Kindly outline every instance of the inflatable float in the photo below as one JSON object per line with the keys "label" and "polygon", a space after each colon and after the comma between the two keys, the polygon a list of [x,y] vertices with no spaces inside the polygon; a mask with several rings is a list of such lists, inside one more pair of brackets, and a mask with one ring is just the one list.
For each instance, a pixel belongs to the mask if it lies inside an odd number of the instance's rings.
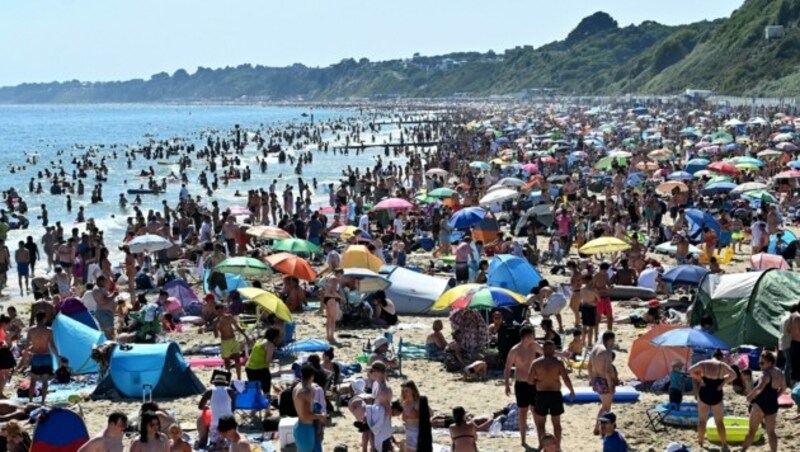
{"label": "inflatable float", "polygon": [[126,193],[131,195],[146,194],[159,194],[162,192],[158,190],[144,189],[128,189]]}
{"label": "inflatable float", "polygon": [[[593,391],[592,387],[575,387],[575,399],[570,402],[569,395],[569,390],[565,388],[562,389],[563,400],[568,403],[599,403],[600,401],[599,395]],[[639,401],[640,394],[636,389],[631,386],[617,386],[615,390],[613,401],[617,403],[629,403]]]}
{"label": "inflatable float", "polygon": [[[727,439],[729,443],[742,443],[745,439],[749,429],[749,419],[745,417],[726,416],[723,421],[725,428]],[[720,439],[714,419],[711,416],[706,424],[708,441],[719,443]],[[763,430],[760,425],[754,437],[754,442],[758,442],[763,437]]]}
{"label": "inflatable float", "polygon": [[[681,403],[680,407],[676,408],[674,404],[667,402],[658,405],[650,411],[660,414],[663,422],[668,425],[682,427],[696,427],[699,421],[698,408],[697,403],[691,402]],[[726,408],[725,413],[728,413]]]}
{"label": "inflatable float", "polygon": [[646,300],[656,298],[656,294],[654,290],[646,287],[636,286],[627,286],[620,285],[612,287],[610,294],[610,298],[613,300],[629,300],[635,298]]}

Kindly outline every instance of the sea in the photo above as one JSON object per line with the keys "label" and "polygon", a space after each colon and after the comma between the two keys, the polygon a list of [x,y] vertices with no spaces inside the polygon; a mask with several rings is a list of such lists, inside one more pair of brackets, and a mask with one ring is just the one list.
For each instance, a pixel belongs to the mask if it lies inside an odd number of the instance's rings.
{"label": "sea", "polygon": [[[126,218],[134,213],[132,208],[122,209],[118,203],[119,194],[145,183],[147,179],[139,177],[141,170],[153,166],[157,181],[173,172],[179,174],[179,165],[159,165],[140,156],[134,161],[131,170],[127,168],[124,150],[153,141],[180,138],[194,142],[199,150],[206,144],[203,132],[218,131],[224,138],[236,125],[250,130],[310,123],[312,114],[315,123],[359,117],[358,109],[331,109],[302,107],[223,105],[166,105],[94,104],[90,105],[0,105],[0,190],[15,188],[28,205],[29,229],[10,231],[8,245],[13,255],[17,242],[30,235],[38,242],[44,231],[41,220],[37,219],[43,204],[47,206],[50,222],[61,221],[67,233],[73,226],[83,230],[85,225],[76,223],[77,207],[85,205],[86,217],[93,218],[106,237],[106,245],[114,251],[124,237]],[[38,172],[49,166],[52,172],[63,164],[69,178],[73,170],[72,159],[84,155],[90,147],[100,147],[100,153],[107,156],[106,163],[111,169],[108,180],[103,183],[103,203],[90,204],[91,189],[95,183],[93,170],[84,181],[86,190],[84,196],[72,195],[73,211],[67,212],[65,195],[50,195],[48,180],[42,178],[43,194],[29,192],[28,183],[32,177],[39,183]],[[298,175],[294,175],[294,166],[288,163],[280,165],[274,157],[270,157],[267,174],[262,174],[255,161],[258,151],[253,144],[244,150],[243,162],[251,167],[253,178],[249,182],[233,181],[226,187],[221,185],[211,198],[206,197],[196,178],[206,164],[195,164],[188,172],[190,194],[201,195],[205,203],[217,199],[222,207],[246,204],[246,198],[234,197],[235,191],[245,194],[250,189],[268,187],[272,180],[278,180],[278,189],[282,190],[286,184],[297,186]],[[320,185],[312,200],[316,206],[328,205],[328,193],[322,190],[322,186],[342,179],[342,170],[348,166],[364,168],[374,166],[374,158],[383,153],[383,148],[373,148],[358,156],[324,153],[311,144],[306,149],[314,152],[313,164],[304,166],[301,177],[309,185],[314,177]],[[157,195],[142,195],[141,210],[160,209],[165,198],[173,206],[177,203],[180,184],[169,184],[166,193]],[[383,125],[375,140],[381,143],[400,138],[396,125]],[[374,113],[360,116],[362,122],[387,120]],[[37,165],[25,164],[28,156],[37,156]],[[335,137],[329,133],[322,138],[336,145]],[[16,284],[10,277],[9,286],[13,289]],[[119,253],[113,252],[111,257],[119,260]],[[118,159],[111,159],[115,147]],[[134,195],[126,195],[129,201],[133,201]],[[12,167],[22,168],[11,172]]]}

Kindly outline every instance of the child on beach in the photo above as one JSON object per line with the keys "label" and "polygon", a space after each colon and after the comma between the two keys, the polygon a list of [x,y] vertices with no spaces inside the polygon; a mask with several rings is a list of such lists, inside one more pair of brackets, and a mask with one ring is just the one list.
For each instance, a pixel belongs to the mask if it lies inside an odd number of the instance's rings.
{"label": "child on beach", "polygon": [[682,402],[684,386],[686,375],[683,371],[685,364],[682,360],[678,359],[673,362],[671,371],[669,375],[669,402],[678,409]]}
{"label": "child on beach", "polygon": [[575,360],[579,359],[582,357],[585,345],[583,339],[583,335],[581,330],[576,328],[572,333],[572,339],[569,343],[567,349],[570,359]]}

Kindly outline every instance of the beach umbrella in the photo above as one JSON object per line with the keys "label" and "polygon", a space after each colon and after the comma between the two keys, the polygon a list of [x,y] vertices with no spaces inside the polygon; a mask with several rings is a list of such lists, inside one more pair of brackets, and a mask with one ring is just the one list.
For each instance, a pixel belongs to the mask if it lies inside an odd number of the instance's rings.
{"label": "beach umbrella", "polygon": [[723,124],[727,127],[736,127],[742,125],[746,124],[745,123],[737,118],[733,118],[733,119],[728,120]]}
{"label": "beach umbrella", "polygon": [[525,182],[517,178],[513,177],[507,177],[502,179],[496,184],[507,187],[512,188],[520,187],[525,184]]}
{"label": "beach umbrella", "polygon": [[537,165],[532,163],[528,163],[523,165],[522,165],[521,169],[522,169],[530,174],[536,174],[540,171]]}
{"label": "beach umbrella", "polygon": [[740,170],[734,165],[728,162],[721,162],[717,161],[708,165],[707,169],[714,172],[721,174],[728,175],[736,175],[740,174]]}
{"label": "beach umbrella", "polygon": [[282,251],[292,253],[320,253],[321,251],[320,247],[313,243],[302,239],[293,238],[291,239],[278,240],[272,247],[272,251]]}
{"label": "beach umbrella", "polygon": [[498,202],[502,202],[511,199],[516,198],[519,194],[519,192],[515,190],[507,188],[502,188],[491,192],[486,194],[479,202],[480,205],[487,205]]}
{"label": "beach umbrella", "polygon": [[356,280],[358,283],[358,291],[362,293],[371,293],[381,290],[385,290],[392,285],[390,280],[384,276],[377,273],[371,270],[363,268],[345,268],[342,276]]}
{"label": "beach umbrella", "polygon": [[764,162],[755,158],[743,156],[739,157],[733,157],[730,161],[736,165],[745,164],[749,164],[754,165],[760,168],[764,165]]}
{"label": "beach umbrella", "polygon": [[688,192],[688,186],[682,182],[676,181],[671,181],[662,183],[656,187],[656,192],[663,194],[671,194],[674,189],[677,188],[682,192]]}
{"label": "beach umbrella", "polygon": [[718,348],[724,350],[730,350],[730,348],[726,343],[714,336],[702,330],[690,328],[681,328],[666,332],[656,337],[651,341],[654,345],[670,347],[686,347],[693,349],[712,350]]}
{"label": "beach umbrella", "polygon": [[449,226],[453,229],[465,229],[477,224],[485,218],[488,212],[484,209],[479,207],[466,207],[454,213],[449,220]]}
{"label": "beach umbrella", "polygon": [[493,256],[488,269],[488,285],[494,287],[498,287],[509,290],[519,294],[528,294],[542,279],[540,273],[525,259],[509,254],[502,254]]}
{"label": "beach umbrella", "polygon": [[749,163],[739,163],[735,164],[736,168],[742,171],[757,171],[760,167],[756,165]]}
{"label": "beach umbrella", "polygon": [[352,245],[347,248],[342,256],[342,261],[341,265],[343,269],[352,268],[363,268],[378,272],[385,262],[370,252],[365,245]]}
{"label": "beach umbrella", "polygon": [[237,289],[238,291],[243,297],[251,300],[259,306],[275,315],[278,318],[286,322],[292,322],[293,318],[291,312],[284,302],[275,294],[258,288],[251,288],[249,287]]}
{"label": "beach umbrella", "polygon": [[239,257],[231,257],[224,260],[215,267],[215,270],[224,273],[235,274],[245,276],[259,276],[271,273],[270,268],[263,262],[258,259],[249,257],[237,256]]}
{"label": "beach umbrella", "polygon": [[727,181],[722,182],[708,182],[702,190],[703,194],[712,194],[727,193],[733,190],[737,185],[736,183]]}
{"label": "beach umbrella", "polygon": [[774,150],[770,149],[766,149],[768,150],[761,151],[757,153],[757,156],[761,158],[770,158],[777,157],[783,155],[781,152]]}
{"label": "beach umbrella", "polygon": [[[670,242],[665,242],[660,244],[655,247],[655,251],[658,253],[672,255],[670,256],[675,256],[677,252],[677,245]],[[693,245],[689,245],[688,251],[689,255],[698,255],[702,253],[700,249]]]}
{"label": "beach umbrella", "polygon": [[723,182],[731,182],[732,180],[733,179],[729,176],[717,175],[713,175],[707,180],[707,184],[711,184]]}
{"label": "beach umbrella", "polygon": [[579,249],[580,253],[587,254],[597,254],[612,253],[620,251],[625,251],[631,248],[630,244],[615,237],[600,237],[602,238],[595,239],[588,242]]}
{"label": "beach umbrella", "polygon": [[632,153],[627,151],[621,150],[614,150],[609,153],[608,156],[612,158],[619,158],[626,159],[632,157]]}
{"label": "beach umbrella", "polygon": [[636,164],[636,169],[642,171],[654,171],[659,169],[659,164],[655,162],[649,162],[651,161],[644,162],[644,161]]}
{"label": "beach umbrella", "polygon": [[671,180],[684,181],[692,180],[694,176],[690,173],[685,171],[675,171],[677,172],[670,173],[667,177],[667,179]]}
{"label": "beach umbrella", "polygon": [[694,236],[697,232],[704,227],[708,227],[715,231],[718,237],[721,233],[721,227],[718,221],[710,214],[698,209],[685,209],[685,216],[688,222],[691,227],[690,236]]}
{"label": "beach umbrella", "polygon": [[266,262],[275,270],[283,274],[293,276],[301,280],[310,281],[314,281],[317,277],[316,273],[308,262],[304,259],[289,253],[282,252],[276,254],[270,255],[265,258]]}
{"label": "beach umbrella", "polygon": [[414,205],[408,201],[404,199],[398,198],[387,198],[377,203],[373,208],[373,210],[399,210],[410,209],[414,207]]}
{"label": "beach umbrella", "polygon": [[682,265],[673,268],[664,273],[662,279],[666,282],[674,285],[699,286],[701,281],[709,272],[709,270],[703,267],[695,265]]}
{"label": "beach umbrella", "polygon": [[371,235],[365,231],[354,226],[348,225],[343,225],[335,228],[328,232],[329,235],[336,236],[341,238],[345,240],[351,237],[355,236],[360,239],[371,240]]}
{"label": "beach umbrella", "polygon": [[760,201],[765,203],[774,204],[778,202],[777,198],[772,194],[765,190],[754,190],[742,194],[742,197],[748,200],[753,201]]}
{"label": "beach umbrella", "polygon": [[540,157],[539,161],[544,164],[554,165],[557,164],[557,161],[554,157],[550,156],[546,156],[541,158]]}
{"label": "beach umbrella", "polygon": [[260,226],[254,226],[247,229],[246,234],[259,238],[263,239],[272,240],[279,240],[288,239],[292,238],[291,234],[284,230],[276,227],[259,225]]}
{"label": "beach umbrella", "polygon": [[448,175],[450,173],[449,172],[443,169],[439,168],[434,168],[429,170],[424,173],[428,176],[440,176],[444,177]]}
{"label": "beach umbrella", "polygon": [[524,303],[525,299],[520,295],[505,289],[477,284],[464,284],[456,287],[447,291],[438,298],[431,309],[435,311],[447,309],[471,309],[490,310],[495,308],[515,306]]}
{"label": "beach umbrella", "polygon": [[673,153],[669,149],[664,148],[656,150],[648,153],[648,157],[654,160],[666,160],[673,156]]}
{"label": "beach umbrella", "polygon": [[777,142],[784,141],[784,142],[793,140],[794,138],[794,134],[792,133],[780,133],[773,137],[772,140]]}
{"label": "beach umbrella", "polygon": [[143,235],[134,237],[127,245],[132,253],[137,254],[147,252],[155,252],[165,250],[172,247],[173,243],[169,240],[163,237],[153,234],[145,234]]}
{"label": "beach umbrella", "polygon": [[441,187],[430,191],[427,194],[428,197],[439,198],[449,198],[453,196],[459,194],[455,190],[445,187]]}
{"label": "beach umbrella", "polygon": [[682,325],[672,325],[660,324],[654,326],[632,342],[629,354],[628,366],[636,377],[641,381],[646,382],[659,380],[669,375],[674,361],[679,359],[688,363],[691,351],[684,347],[669,347],[655,346],[651,341],[660,335],[672,330],[679,329]]}
{"label": "beach umbrella", "polygon": [[792,152],[798,150],[798,148],[795,144],[788,142],[782,142],[776,145],[777,150],[778,149],[785,152]]}
{"label": "beach umbrella", "polygon": [[763,252],[751,256],[751,269],[756,270],[778,269],[781,270],[790,270],[791,268],[783,257],[779,255],[764,253]]}
{"label": "beach umbrella", "polygon": [[688,172],[694,174],[699,171],[704,169],[710,164],[709,160],[705,159],[697,158],[699,159],[692,159],[687,162],[685,169]]}
{"label": "beach umbrella", "polygon": [[767,188],[767,185],[762,183],[756,182],[747,182],[742,184],[737,185],[730,193],[733,194],[742,194],[751,191],[762,190]]}
{"label": "beach umbrella", "polygon": [[491,166],[488,162],[482,161],[474,161],[469,164],[470,168],[482,170],[488,170],[492,167]]}
{"label": "beach umbrella", "polygon": [[800,171],[792,170],[788,171],[784,171],[774,176],[775,179],[789,179],[800,178]]}
{"label": "beach umbrella", "polygon": [[594,168],[600,170],[607,170],[613,168],[613,163],[616,159],[618,165],[622,167],[627,166],[627,160],[624,158],[616,158],[609,156],[607,156],[602,158],[595,163]]}
{"label": "beach umbrella", "polygon": [[228,210],[231,216],[251,216],[252,212],[247,207],[234,205],[229,207]]}

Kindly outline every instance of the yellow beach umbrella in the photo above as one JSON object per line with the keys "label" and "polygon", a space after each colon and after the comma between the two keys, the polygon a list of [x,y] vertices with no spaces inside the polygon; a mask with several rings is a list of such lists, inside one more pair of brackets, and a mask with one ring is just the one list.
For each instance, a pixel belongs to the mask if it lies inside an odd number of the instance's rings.
{"label": "yellow beach umbrella", "polygon": [[287,322],[292,322],[293,318],[289,309],[281,299],[277,295],[259,288],[242,288],[236,290],[244,297],[250,299],[258,305],[268,311],[274,314],[280,319]]}
{"label": "yellow beach umbrella", "polygon": [[630,244],[614,237],[602,237],[590,241],[578,250],[584,254],[597,254],[610,253],[627,250],[631,248]]}
{"label": "yellow beach umbrella", "polygon": [[369,251],[365,245],[352,245],[343,253],[341,267],[344,268],[365,268],[373,271],[377,273],[384,264],[383,260],[371,253]]}

